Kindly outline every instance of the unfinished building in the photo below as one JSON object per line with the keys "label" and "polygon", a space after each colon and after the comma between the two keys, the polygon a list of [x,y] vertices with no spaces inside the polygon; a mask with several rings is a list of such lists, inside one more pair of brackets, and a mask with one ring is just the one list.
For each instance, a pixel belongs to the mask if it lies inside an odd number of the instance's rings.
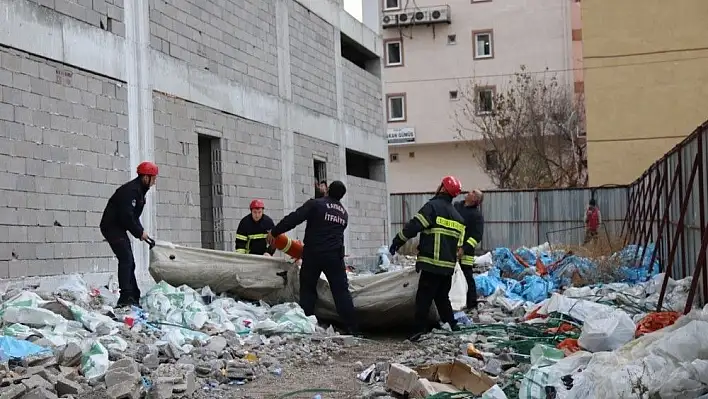
{"label": "unfinished building", "polygon": [[[150,192],[142,220],[147,230],[159,239],[189,246],[232,250],[235,230],[253,198],[264,199],[268,213],[275,221],[314,195],[314,181],[340,179],[349,186],[345,202],[351,214],[346,240],[349,256],[367,255],[387,241],[388,212],[380,55],[382,46],[379,35],[345,13],[339,1],[249,0],[0,0],[0,175],[0,278],[110,272],[117,266],[108,245],[102,239],[98,226],[107,199],[119,185],[132,178],[138,162],[153,159],[161,168],[156,190]],[[147,248],[135,247],[139,272],[147,271]],[[291,234],[302,237],[304,226]]]}

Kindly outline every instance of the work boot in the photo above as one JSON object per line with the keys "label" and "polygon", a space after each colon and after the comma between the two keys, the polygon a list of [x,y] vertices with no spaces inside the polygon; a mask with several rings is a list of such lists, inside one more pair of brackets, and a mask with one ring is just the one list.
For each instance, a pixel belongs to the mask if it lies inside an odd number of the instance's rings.
{"label": "work boot", "polygon": [[133,298],[125,296],[120,296],[117,302],[116,307],[117,308],[123,308],[132,306],[135,301]]}

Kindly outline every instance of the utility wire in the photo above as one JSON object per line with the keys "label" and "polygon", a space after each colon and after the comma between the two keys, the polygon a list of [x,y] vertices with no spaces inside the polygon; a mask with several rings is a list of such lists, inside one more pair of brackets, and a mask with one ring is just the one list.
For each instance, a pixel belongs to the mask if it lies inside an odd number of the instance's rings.
{"label": "utility wire", "polygon": [[708,55],[704,56],[688,57],[664,60],[637,62],[633,62],[610,65],[606,65],[590,67],[558,69],[547,69],[540,71],[527,71],[512,73],[506,73],[482,75],[477,75],[454,77],[440,78],[418,79],[391,81],[385,81],[386,84],[399,83],[431,82],[438,81],[443,81],[469,79],[474,79],[498,77],[506,77],[515,76],[519,73],[534,75],[552,73],[593,70],[600,69],[605,69],[635,66],[677,62],[686,61],[692,61],[704,59],[708,59]]}

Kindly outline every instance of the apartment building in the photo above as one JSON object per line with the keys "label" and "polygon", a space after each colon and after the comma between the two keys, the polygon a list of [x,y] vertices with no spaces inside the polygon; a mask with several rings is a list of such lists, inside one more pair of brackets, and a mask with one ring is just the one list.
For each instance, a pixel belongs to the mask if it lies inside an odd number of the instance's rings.
{"label": "apartment building", "polygon": [[523,64],[529,72],[540,72],[547,69],[563,83],[574,86],[579,94],[583,88],[580,6],[575,0],[549,0],[529,2],[524,0],[450,0],[442,3],[438,0],[382,0],[382,23],[384,43],[384,84],[389,152],[389,190],[394,193],[427,192],[434,190],[443,176],[449,174],[457,175],[466,187],[493,188],[485,169],[494,167],[495,153],[475,153],[470,143],[481,138],[479,134],[460,137],[456,130],[455,110],[464,105],[460,100],[471,79],[475,78],[480,107],[491,109],[492,94],[503,88]]}
{"label": "apartment building", "polygon": [[[117,263],[97,228],[106,202],[119,185],[133,178],[138,162],[153,159],[160,167],[159,183],[149,194],[142,222],[155,238],[193,247],[232,249],[234,233],[252,198],[264,199],[267,213],[276,221],[314,195],[314,181],[340,179],[349,187],[345,202],[351,212],[346,244],[349,255],[367,255],[387,241],[388,195],[386,184],[387,145],[383,120],[381,71],[382,41],[377,31],[366,26],[343,11],[341,0],[0,0],[0,259],[0,278],[81,273],[92,275],[114,271]],[[143,244],[135,246],[139,271],[145,275],[149,253]],[[290,234],[302,238],[303,227]]]}
{"label": "apartment building", "polygon": [[582,0],[583,46],[585,62],[585,89],[589,177],[591,185],[631,183],[649,166],[708,118],[708,25],[704,22],[708,13],[708,2],[701,0],[681,0],[680,5],[654,0],[628,0],[622,1],[600,0]]}

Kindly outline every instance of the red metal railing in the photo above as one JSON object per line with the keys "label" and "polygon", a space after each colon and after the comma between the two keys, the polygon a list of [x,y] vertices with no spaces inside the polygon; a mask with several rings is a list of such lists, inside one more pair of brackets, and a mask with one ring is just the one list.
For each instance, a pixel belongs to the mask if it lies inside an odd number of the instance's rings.
{"label": "red metal railing", "polygon": [[699,283],[702,287],[701,303],[706,303],[708,299],[708,274],[706,268],[706,248],[708,244],[708,235],[705,235],[706,227],[706,166],[705,155],[708,138],[708,122],[706,122],[645,171],[636,181],[629,185],[627,215],[621,231],[625,234],[625,243],[638,243],[634,260],[644,259],[646,248],[651,243],[655,243],[650,265],[658,258],[665,273],[657,309],[661,311],[670,277],[677,279],[693,276],[684,312],[687,313],[693,306]]}

